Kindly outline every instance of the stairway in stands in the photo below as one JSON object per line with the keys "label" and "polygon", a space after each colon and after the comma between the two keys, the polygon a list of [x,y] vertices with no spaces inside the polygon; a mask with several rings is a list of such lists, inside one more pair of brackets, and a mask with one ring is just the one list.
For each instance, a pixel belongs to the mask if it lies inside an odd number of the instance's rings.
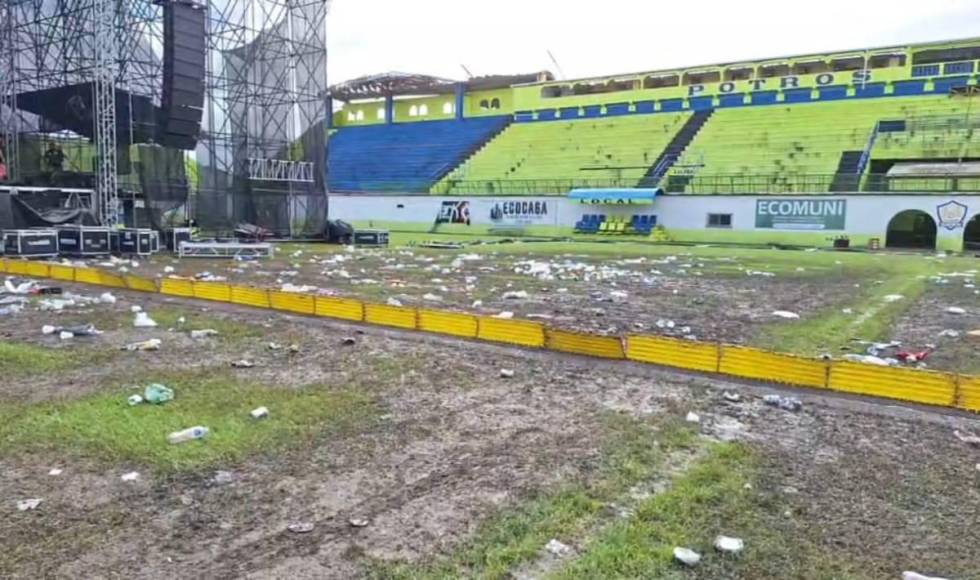
{"label": "stairway in stands", "polygon": [[835,192],[850,192],[857,191],[859,187],[861,163],[864,151],[843,151],[841,155],[835,175],[830,187],[830,191]]}
{"label": "stairway in stands", "polygon": [[644,177],[640,182],[639,187],[656,187],[669,170],[677,161],[691,142],[713,113],[715,109],[699,110],[692,114],[648,170]]}

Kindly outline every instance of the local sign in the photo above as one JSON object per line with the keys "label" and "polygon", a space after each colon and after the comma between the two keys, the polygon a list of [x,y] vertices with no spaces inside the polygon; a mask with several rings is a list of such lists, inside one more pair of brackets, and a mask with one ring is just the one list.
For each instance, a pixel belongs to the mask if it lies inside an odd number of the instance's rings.
{"label": "local sign", "polygon": [[843,230],[845,226],[846,210],[846,200],[834,199],[811,200],[789,199],[757,199],[756,204],[756,228],[791,230]]}

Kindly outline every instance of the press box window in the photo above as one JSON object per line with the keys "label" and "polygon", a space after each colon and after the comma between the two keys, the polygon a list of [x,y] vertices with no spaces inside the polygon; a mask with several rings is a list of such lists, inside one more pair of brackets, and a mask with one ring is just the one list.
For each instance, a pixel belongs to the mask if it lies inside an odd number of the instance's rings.
{"label": "press box window", "polygon": [[708,220],[707,227],[729,228],[732,227],[732,214],[708,214]]}

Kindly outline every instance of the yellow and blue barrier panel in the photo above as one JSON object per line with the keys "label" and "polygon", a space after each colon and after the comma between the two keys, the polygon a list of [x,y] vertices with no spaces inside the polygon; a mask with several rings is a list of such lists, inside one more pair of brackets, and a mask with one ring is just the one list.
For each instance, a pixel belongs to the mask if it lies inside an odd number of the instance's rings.
{"label": "yellow and blue barrier panel", "polygon": [[120,275],[96,269],[0,258],[0,273],[81,283],[269,309],[298,314],[390,327],[614,360],[626,360],[710,374],[791,386],[805,387],[980,412],[980,376],[896,367],[885,367],[845,361],[814,359],[747,347],[647,335],[607,336],[554,329],[534,321],[506,319],[439,310],[375,304],[350,298],[284,292],[253,287],[173,278],[154,280],[131,275]]}

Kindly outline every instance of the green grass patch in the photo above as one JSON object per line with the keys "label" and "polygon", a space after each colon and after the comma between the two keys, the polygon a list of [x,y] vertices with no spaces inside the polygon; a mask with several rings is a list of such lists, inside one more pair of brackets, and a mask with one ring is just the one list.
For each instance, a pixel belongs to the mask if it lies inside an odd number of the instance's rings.
{"label": "green grass patch", "polygon": [[[142,390],[137,388],[93,396],[72,402],[27,406],[10,412],[0,427],[0,451],[7,453],[18,450],[29,451],[39,448],[112,462],[124,462],[147,465],[166,471],[191,470],[217,463],[237,462],[252,454],[299,446],[325,434],[337,434],[349,431],[373,415],[375,407],[367,395],[350,391],[340,391],[317,385],[297,389],[271,388],[219,376],[187,375],[164,382],[176,391],[175,399],[163,405],[127,406],[127,396]],[[166,438],[169,433],[198,425],[207,427],[212,431],[206,439],[170,446]],[[259,421],[253,420],[248,413],[259,405],[270,408],[270,418]]]}
{"label": "green grass patch", "polygon": [[[704,458],[675,479],[670,489],[642,503],[631,518],[612,524],[587,545],[584,554],[550,576],[555,579],[606,578],[759,578],[862,578],[845,561],[841,553],[825,554],[776,521],[792,522],[781,513],[782,507],[744,485],[756,479],[757,461],[749,449],[742,444],[712,444]],[[712,546],[715,537],[720,534],[742,538],[747,543],[744,552],[736,557],[719,554]],[[698,567],[689,570],[674,563],[672,553],[675,546],[689,547],[702,554],[703,560]]]}
{"label": "green grass patch", "polygon": [[695,443],[696,434],[684,422],[669,420],[658,426],[622,415],[610,414],[604,418],[604,446],[603,461],[595,478],[585,481],[569,482],[559,488],[530,498],[519,506],[502,511],[483,522],[474,536],[456,551],[447,557],[419,564],[408,564],[374,561],[370,563],[371,577],[382,579],[442,579],[469,578],[500,579],[509,578],[514,569],[534,559],[549,540],[555,538],[569,539],[583,536],[595,523],[608,504],[626,492],[631,486],[651,478],[676,443],[687,448]]}
{"label": "green grass patch", "polygon": [[20,378],[37,374],[49,373],[61,371],[91,362],[90,353],[80,350],[65,348],[50,348],[27,344],[22,344],[0,341],[0,368],[4,379]]}
{"label": "green grass patch", "polygon": [[[153,307],[148,309],[150,317],[157,322],[160,328],[167,329],[172,328],[185,331],[208,329],[216,330],[219,334],[218,338],[233,342],[262,336],[264,329],[257,326],[240,322],[224,317],[171,308],[161,308]],[[184,317],[184,323],[179,323],[180,317]]]}

